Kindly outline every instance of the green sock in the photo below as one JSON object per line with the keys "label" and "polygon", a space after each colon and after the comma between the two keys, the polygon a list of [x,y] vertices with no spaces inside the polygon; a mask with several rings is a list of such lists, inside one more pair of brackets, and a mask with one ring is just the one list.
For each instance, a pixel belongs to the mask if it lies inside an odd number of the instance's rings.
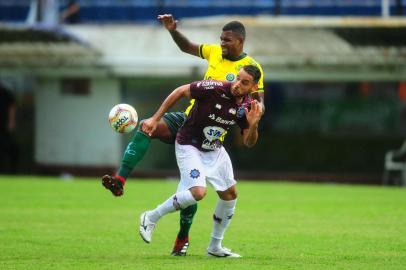
{"label": "green sock", "polygon": [[135,166],[141,161],[149,147],[151,139],[141,131],[137,130],[131,141],[128,145],[124,153],[120,169],[119,167],[118,175],[126,179],[130,174]]}
{"label": "green sock", "polygon": [[197,204],[194,204],[180,211],[180,230],[178,234],[178,238],[181,239],[182,239],[188,236],[193,220],[193,218],[195,214],[197,211]]}

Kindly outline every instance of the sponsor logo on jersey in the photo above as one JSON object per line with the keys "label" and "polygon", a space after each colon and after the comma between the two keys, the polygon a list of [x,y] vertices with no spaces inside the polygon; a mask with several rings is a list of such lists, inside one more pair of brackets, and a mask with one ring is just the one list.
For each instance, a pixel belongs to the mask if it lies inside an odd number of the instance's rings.
{"label": "sponsor logo on jersey", "polygon": [[217,118],[215,114],[209,114],[209,116],[208,117],[213,120],[221,124],[229,125],[231,126],[235,124],[236,122],[233,120],[228,120],[222,119],[222,118],[218,116],[217,115]]}
{"label": "sponsor logo on jersey", "polygon": [[230,82],[234,81],[235,79],[235,75],[232,73],[228,73],[226,76],[226,80]]}
{"label": "sponsor logo on jersey", "polygon": [[225,131],[226,130],[221,127],[215,126],[208,126],[203,129],[203,132],[205,136],[208,141],[212,142],[215,140],[219,139]]}
{"label": "sponsor logo on jersey", "polygon": [[203,87],[212,86],[223,86],[223,82],[219,81],[209,80],[211,81],[202,81],[201,84]]}
{"label": "sponsor logo on jersey", "polygon": [[222,87],[223,85],[224,84],[220,81],[216,81],[212,80],[214,81],[202,81],[198,83],[197,82],[197,87],[202,87],[206,90],[214,89],[217,85],[217,87]]}

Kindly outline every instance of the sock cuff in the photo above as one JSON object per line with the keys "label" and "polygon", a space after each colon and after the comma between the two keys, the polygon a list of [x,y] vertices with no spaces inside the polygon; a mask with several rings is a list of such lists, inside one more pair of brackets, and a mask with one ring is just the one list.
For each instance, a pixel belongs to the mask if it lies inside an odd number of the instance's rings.
{"label": "sock cuff", "polygon": [[127,180],[123,177],[119,175],[115,175],[114,177],[119,180],[122,184],[124,186],[126,181]]}
{"label": "sock cuff", "polygon": [[184,190],[186,191],[182,191],[175,194],[176,200],[182,210],[188,207],[197,203],[197,202],[194,198],[190,190]]}
{"label": "sock cuff", "polygon": [[118,179],[122,182],[123,181],[119,179],[123,179],[124,181],[124,183],[130,174],[132,170],[132,169],[125,165],[126,164],[121,164],[121,165],[115,176]]}
{"label": "sock cuff", "polygon": [[134,136],[135,137],[143,137],[147,139],[149,140],[147,141],[151,141],[151,138],[145,133],[141,130],[141,128],[142,122],[139,127]]}
{"label": "sock cuff", "polygon": [[219,204],[220,202],[223,206],[228,207],[234,207],[236,205],[237,199],[231,200],[226,201],[226,200],[219,199]]}

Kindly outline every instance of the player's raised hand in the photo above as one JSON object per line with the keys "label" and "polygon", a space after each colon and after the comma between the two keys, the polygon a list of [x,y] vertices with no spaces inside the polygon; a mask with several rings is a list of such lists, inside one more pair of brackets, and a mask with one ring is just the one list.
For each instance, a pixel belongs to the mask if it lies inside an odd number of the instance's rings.
{"label": "player's raised hand", "polygon": [[150,118],[149,118],[144,121],[143,122],[141,128],[142,131],[149,136],[152,137],[154,132],[156,129],[158,125],[158,121],[154,118],[152,117]]}
{"label": "player's raised hand", "polygon": [[162,15],[158,15],[157,19],[161,22],[168,31],[172,31],[176,29],[178,21],[173,18],[172,14],[164,14]]}
{"label": "player's raised hand", "polygon": [[260,103],[256,100],[252,100],[251,103],[251,108],[249,111],[246,107],[245,110],[245,112],[247,120],[250,126],[252,126],[258,124],[259,120],[261,119],[262,113],[262,107]]}

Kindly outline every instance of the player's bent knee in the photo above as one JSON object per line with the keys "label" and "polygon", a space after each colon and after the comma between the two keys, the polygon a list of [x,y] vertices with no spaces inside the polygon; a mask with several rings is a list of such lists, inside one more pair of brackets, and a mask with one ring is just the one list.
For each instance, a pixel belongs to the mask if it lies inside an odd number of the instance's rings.
{"label": "player's bent knee", "polygon": [[237,199],[237,191],[234,185],[228,189],[224,191],[219,191],[217,192],[219,196],[222,200],[227,200],[225,201],[233,200]]}
{"label": "player's bent knee", "polygon": [[192,194],[192,195],[196,201],[198,201],[202,200],[205,196],[207,192],[207,188],[203,187],[192,187],[190,190]]}
{"label": "player's bent knee", "polygon": [[142,129],[144,123],[146,119],[144,119],[140,121],[138,127],[137,132],[141,132],[147,136],[149,137]]}
{"label": "player's bent knee", "polygon": [[164,142],[167,143],[172,143],[173,139],[173,136],[167,125],[164,121],[161,120],[158,124],[158,125],[154,131],[151,136],[146,133],[143,129],[143,126],[144,122],[148,119],[144,119],[142,120],[141,120],[137,131],[142,133],[152,139],[159,139]]}
{"label": "player's bent knee", "polygon": [[230,191],[229,195],[231,199],[232,200],[233,200],[237,199],[238,195],[236,189],[234,189]]}

